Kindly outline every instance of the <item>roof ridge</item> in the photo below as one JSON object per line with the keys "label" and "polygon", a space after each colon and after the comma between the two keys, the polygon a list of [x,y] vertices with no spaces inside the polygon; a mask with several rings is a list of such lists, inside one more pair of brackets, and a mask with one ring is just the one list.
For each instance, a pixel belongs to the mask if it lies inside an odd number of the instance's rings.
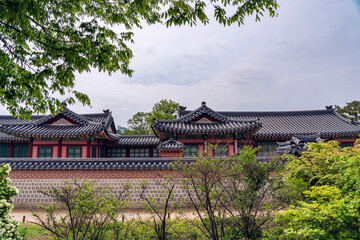
{"label": "roof ridge", "polygon": [[[344,117],[337,112],[336,109],[333,109],[333,112],[335,116],[336,116],[343,121],[349,124],[354,125],[352,123],[353,121]],[[355,120],[354,122],[356,122]]]}
{"label": "roof ridge", "polygon": [[120,135],[120,137],[156,137],[156,135]]}
{"label": "roof ridge", "polygon": [[[227,121],[229,122],[204,122],[206,123],[200,122],[184,122],[187,124],[207,124],[205,125],[214,124],[222,124],[232,122],[238,122],[242,123],[242,122],[246,123],[251,122],[258,122],[259,120],[259,118],[249,119],[242,119],[244,120],[238,119],[231,119],[231,118]],[[182,122],[180,121],[170,120],[160,120],[156,119],[155,121],[159,123],[167,123],[178,122]],[[183,121],[182,123],[184,123]]]}
{"label": "roof ridge", "polygon": [[[253,115],[258,114],[292,114],[311,113],[330,113],[334,111],[334,109],[328,109],[330,110],[324,109],[316,109],[314,110],[285,110],[275,111],[277,110],[271,111],[231,111],[233,110],[227,111],[222,110],[220,111],[216,111],[217,113],[229,115],[232,114],[249,114]],[[185,111],[180,111],[180,113],[189,112],[184,115],[181,115],[181,117],[185,116],[191,112],[194,112],[191,110],[183,110]]]}
{"label": "roof ridge", "polygon": [[[61,110],[55,115],[50,114],[43,117],[32,122],[32,124],[38,126],[46,123],[54,119],[60,115],[62,115],[65,117],[69,118],[73,121],[78,123],[79,124],[83,124],[92,121],[91,119],[85,116],[77,114],[66,107],[66,105],[63,105],[63,109]],[[71,115],[75,117],[75,119],[71,118]],[[67,115],[69,114],[70,116]]]}
{"label": "roof ridge", "polygon": [[229,121],[228,117],[225,116],[216,111],[215,111],[207,106],[205,101],[203,101],[200,107],[184,115],[177,119],[174,119],[184,123],[188,123],[205,114],[214,119],[223,123],[225,123]]}

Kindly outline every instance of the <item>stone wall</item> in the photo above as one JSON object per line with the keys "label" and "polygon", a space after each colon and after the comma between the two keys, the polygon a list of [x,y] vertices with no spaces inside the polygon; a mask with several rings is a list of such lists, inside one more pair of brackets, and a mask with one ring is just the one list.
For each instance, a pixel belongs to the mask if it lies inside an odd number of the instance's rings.
{"label": "stone wall", "polygon": [[[48,189],[51,187],[59,187],[66,182],[72,182],[72,179],[12,179],[12,185],[16,186],[21,192],[14,198],[15,200],[14,204],[16,208],[30,208],[37,207],[40,205],[46,205],[52,203],[52,199],[40,193],[39,194],[39,189]],[[161,183],[166,180],[160,178],[154,179],[143,179],[95,179],[81,180],[84,181],[94,181],[96,185],[100,187],[111,186],[114,191],[121,189],[124,184],[131,184],[131,188],[129,191],[129,208],[140,208],[144,205],[141,203],[139,185],[140,187],[140,181],[147,180],[149,188],[145,192],[148,196],[152,196],[154,198],[159,197],[162,191],[162,187]],[[181,179],[176,179],[175,194],[175,200],[181,203],[181,205],[185,206],[186,193],[185,190],[181,189]]]}
{"label": "stone wall", "polygon": [[171,170],[158,170],[154,169],[144,170],[134,170],[104,169],[100,170],[72,169],[69,170],[65,169],[51,169],[47,170],[39,169],[26,169],[21,170],[17,169],[11,171],[9,177],[12,179],[72,179],[76,178],[87,179],[157,179],[163,176],[172,176],[176,178],[181,177],[179,173],[175,171]]}

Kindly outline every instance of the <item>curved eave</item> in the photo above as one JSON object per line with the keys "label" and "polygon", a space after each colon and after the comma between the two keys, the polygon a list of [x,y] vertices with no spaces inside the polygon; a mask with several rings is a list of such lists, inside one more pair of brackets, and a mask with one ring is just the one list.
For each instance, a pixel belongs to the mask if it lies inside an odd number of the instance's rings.
{"label": "curved eave", "polygon": [[27,138],[23,138],[17,137],[15,138],[0,138],[0,142],[29,142],[29,139]]}
{"label": "curved eave", "polygon": [[117,136],[117,134],[112,133],[106,130],[103,130],[99,135],[111,141],[117,141],[119,140],[119,136]]}
{"label": "curved eave", "polygon": [[[29,158],[13,159],[9,160],[8,158],[0,159],[0,163],[5,163],[9,164],[13,170],[162,170],[173,169],[171,164],[174,160],[174,158],[151,159],[129,158],[116,158],[108,159],[110,158],[96,159],[87,158],[81,159],[60,159],[56,158],[48,159],[35,159]],[[183,163],[190,163],[193,161],[189,159],[183,159]]]}
{"label": "curved eave", "polygon": [[[257,139],[269,139],[273,138],[273,139],[277,138],[286,139],[293,137],[295,135],[303,135],[305,134],[300,132],[297,132],[293,133],[257,133],[257,135],[253,135],[254,138]],[[360,133],[360,131],[349,131],[345,132],[328,132],[320,133],[320,137],[322,138],[339,137],[354,137],[356,138]],[[306,135],[310,135],[317,134],[316,132],[309,132],[311,133],[306,133]]]}
{"label": "curved eave", "polygon": [[[261,123],[258,123],[247,126],[244,126],[243,128],[231,130],[226,130],[218,129],[214,130],[210,129],[201,129],[197,131],[185,130],[187,131],[176,129],[172,129],[157,127],[153,126],[153,129],[155,133],[159,138],[158,133],[162,132],[173,133],[171,134],[190,135],[208,134],[212,135],[213,134],[236,134],[243,133],[254,132],[261,128]],[[253,126],[256,125],[258,126]]]}
{"label": "curved eave", "polygon": [[95,135],[99,135],[104,131],[102,130],[96,130],[94,131],[86,131],[85,133],[79,134],[46,134],[42,135],[38,134],[21,134],[13,133],[5,131],[1,131],[4,133],[15,137],[24,138],[56,138],[75,137],[87,137]]}

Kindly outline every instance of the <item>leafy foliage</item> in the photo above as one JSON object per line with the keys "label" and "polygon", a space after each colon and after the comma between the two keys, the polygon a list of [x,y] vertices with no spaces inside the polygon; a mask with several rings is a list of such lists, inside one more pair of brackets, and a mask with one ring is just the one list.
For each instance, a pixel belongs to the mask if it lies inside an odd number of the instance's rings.
{"label": "leafy foliage", "polygon": [[140,185],[141,189],[140,197],[143,201],[143,203],[148,211],[153,214],[152,218],[152,225],[156,233],[157,239],[162,240],[168,239],[169,230],[172,226],[169,222],[171,218],[171,214],[176,210],[180,210],[180,205],[176,202],[175,195],[175,186],[177,185],[177,181],[171,176],[166,176],[168,177],[164,177],[164,182],[160,183],[160,188],[157,193],[159,197],[152,197],[147,195],[146,192],[148,192],[149,186],[147,181],[142,181]]}
{"label": "leafy foliage", "polygon": [[340,149],[336,142],[327,142],[329,143],[310,144],[309,150],[305,154],[299,158],[292,159],[289,164],[289,179],[306,183],[307,188],[304,192],[304,199],[277,216],[276,220],[277,226],[276,230],[270,234],[271,239],[360,239],[360,177],[360,151],[357,147],[351,148]]}
{"label": "leafy foliage", "polygon": [[360,101],[353,101],[351,102],[346,104],[344,107],[336,106],[334,107],[336,108],[338,113],[344,117],[350,119],[350,120],[359,121],[360,119]]}
{"label": "leafy foliage", "polygon": [[153,123],[153,119],[168,120],[173,120],[174,118],[173,113],[174,115],[175,111],[179,108],[179,103],[176,102],[172,100],[163,99],[159,102],[154,104],[152,110],[147,117],[147,122],[151,124]]}
{"label": "leafy foliage", "polygon": [[[75,73],[90,72],[92,67],[110,74],[118,70],[125,74],[131,76],[133,71],[128,67],[133,54],[127,43],[133,43],[133,28],[142,28],[141,23],[145,22],[149,24],[164,23],[168,26],[194,25],[198,22],[205,24],[209,22],[205,9],[208,5],[214,8],[215,17],[218,22],[225,25],[229,25],[234,23],[243,24],[246,16],[254,14],[257,21],[268,10],[271,17],[275,17],[278,6],[276,0],[213,0],[209,2],[201,1],[172,1],[162,0],[126,1],[120,0],[108,1],[86,0],[73,1],[69,0],[55,1],[49,0],[37,1],[27,0],[0,1],[0,103],[7,106],[8,110],[14,115],[28,118],[33,111],[42,113],[48,110],[54,113],[61,108],[61,103],[54,95],[66,96],[65,102],[73,104],[76,99],[84,104],[90,104],[89,96],[75,90]],[[121,32],[117,33],[111,28],[116,25],[121,27]],[[228,7],[236,12],[230,14],[226,11]]]}
{"label": "leafy foliage", "polygon": [[13,208],[13,201],[12,197],[18,195],[18,189],[10,185],[10,179],[6,176],[8,176],[11,170],[10,166],[7,164],[5,164],[0,167],[0,239],[9,239],[13,240],[24,239],[18,231],[18,223],[11,218],[9,214]]}
{"label": "leafy foliage", "polygon": [[142,112],[138,112],[130,119],[127,121],[128,127],[124,132],[123,134],[126,135],[150,135],[152,132],[150,127],[146,119],[148,118],[149,113]]}
{"label": "leafy foliage", "polygon": [[275,213],[281,210],[294,199],[293,198],[298,196],[298,192],[285,182],[281,174],[283,169],[274,158],[272,161],[259,163],[256,159],[256,150],[245,146],[238,156],[227,158],[214,158],[206,154],[195,157],[193,163],[189,164],[179,161],[177,168],[180,170],[185,179],[184,186],[191,204],[195,209],[200,222],[197,222],[197,226],[208,239],[259,239],[262,235],[262,231],[272,219]]}
{"label": "leafy foliage", "polygon": [[313,186],[332,185],[338,186],[338,182],[342,180],[340,178],[341,170],[338,165],[339,163],[339,156],[347,155],[349,157],[357,154],[356,149],[349,147],[345,148],[341,148],[338,142],[334,141],[330,141],[325,143],[308,143],[308,151],[303,152],[300,157],[288,156],[287,173],[287,179],[290,181],[295,181],[299,184],[303,185],[305,190],[309,187]]}
{"label": "leafy foliage", "polygon": [[133,115],[132,119],[129,119],[127,123],[129,128],[123,133],[126,135],[154,135],[154,133],[151,126],[153,122],[153,119],[170,120],[174,119],[173,115],[178,108],[180,103],[170,100],[164,99],[159,102],[154,104],[152,111],[147,113],[143,112],[139,112]]}
{"label": "leafy foliage", "polygon": [[[104,239],[107,233],[107,228],[113,228],[112,239],[121,239],[123,235],[118,232],[127,232],[127,229],[122,229],[117,220],[122,209],[126,206],[128,194],[129,185],[125,185],[117,194],[109,187],[104,188],[95,186],[94,182],[81,182],[75,179],[73,183],[68,183],[59,188],[53,187],[46,191],[41,189],[41,193],[52,198],[56,203],[49,206],[41,206],[41,209],[46,210],[46,215],[33,214],[39,222],[33,222],[48,231],[53,235],[55,239],[71,239],[75,240],[86,239]],[[58,214],[56,210],[61,210],[66,211],[64,215]]]}

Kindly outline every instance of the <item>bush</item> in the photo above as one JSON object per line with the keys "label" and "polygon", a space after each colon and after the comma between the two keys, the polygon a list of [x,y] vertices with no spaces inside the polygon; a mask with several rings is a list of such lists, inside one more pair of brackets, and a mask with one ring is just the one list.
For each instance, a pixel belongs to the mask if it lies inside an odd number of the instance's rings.
{"label": "bush", "polygon": [[18,189],[10,185],[10,179],[6,176],[8,176],[11,170],[10,166],[7,163],[0,168],[0,239],[23,239],[23,238],[18,231],[18,223],[11,218],[8,214],[10,213],[13,208],[13,201],[12,197],[18,195]]}
{"label": "bush", "polygon": [[175,200],[175,187],[177,183],[175,179],[170,176],[164,177],[160,175],[164,181],[159,184],[161,189],[157,192],[159,197],[152,197],[147,195],[146,192],[148,192],[149,187],[147,181],[141,181],[140,186],[141,190],[140,197],[143,201],[143,203],[148,211],[153,214],[151,218],[152,226],[156,233],[156,239],[163,240],[167,239],[168,232],[172,225],[168,223],[170,219],[171,214],[176,210],[180,210],[180,206]]}
{"label": "bush", "polygon": [[[57,239],[71,239],[75,240],[84,239],[97,239],[101,240],[106,238],[111,233],[110,239],[122,239],[123,236],[122,231],[126,231],[117,220],[122,210],[126,205],[128,196],[127,192],[129,185],[124,186],[122,190],[118,193],[114,193],[111,187],[100,188],[95,186],[94,182],[88,182],[76,180],[71,183],[67,183],[63,186],[59,188],[51,188],[47,191],[43,190],[40,192],[51,197],[56,203],[47,207],[39,206],[46,211],[46,215],[34,215],[40,223],[34,223],[47,230]],[[57,214],[56,210],[64,210],[65,214]]]}
{"label": "bush", "polygon": [[275,220],[276,226],[273,231],[266,234],[269,239],[356,239],[360,239],[360,152],[359,148],[347,148],[341,149],[336,142],[327,142],[329,143],[310,144],[308,151],[298,158],[292,157],[287,165],[288,172],[287,176],[290,181],[303,183],[305,186],[304,196],[303,200],[296,203],[290,209],[278,214]]}
{"label": "bush", "polygon": [[194,158],[191,165],[179,160],[176,167],[185,179],[184,184],[190,203],[193,206],[200,221],[193,222],[203,233],[207,239],[257,239],[261,237],[263,230],[272,219],[275,213],[285,208],[294,198],[298,196],[298,192],[284,181],[282,174],[283,168],[276,159],[266,162],[261,163],[256,160],[256,148],[244,147],[238,156],[219,158],[215,158],[206,154]]}

